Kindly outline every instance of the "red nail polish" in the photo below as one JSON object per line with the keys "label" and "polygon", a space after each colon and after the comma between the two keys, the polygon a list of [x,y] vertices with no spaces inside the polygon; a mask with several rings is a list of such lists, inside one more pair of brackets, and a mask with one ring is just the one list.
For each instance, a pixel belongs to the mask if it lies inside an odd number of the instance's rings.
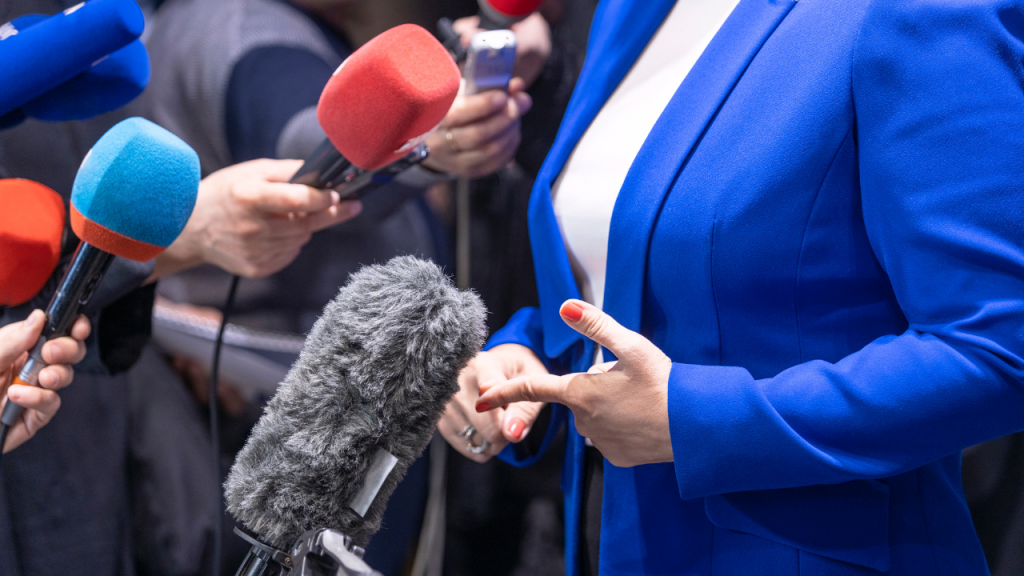
{"label": "red nail polish", "polygon": [[492,406],[486,402],[482,402],[477,404],[475,408],[478,413],[486,412],[492,410]]}
{"label": "red nail polish", "polygon": [[571,301],[567,301],[563,305],[560,311],[562,317],[571,322],[579,322],[583,315],[583,309],[577,304]]}
{"label": "red nail polish", "polygon": [[516,440],[520,439],[522,434],[525,429],[525,424],[522,420],[518,419],[513,419],[509,427],[509,432]]}

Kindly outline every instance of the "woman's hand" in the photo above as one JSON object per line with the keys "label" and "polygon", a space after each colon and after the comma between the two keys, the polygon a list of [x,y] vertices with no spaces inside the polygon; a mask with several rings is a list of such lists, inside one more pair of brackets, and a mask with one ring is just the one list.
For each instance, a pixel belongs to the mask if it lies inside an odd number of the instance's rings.
{"label": "woman's hand", "polygon": [[[544,404],[527,402],[512,404],[504,408],[482,413],[475,409],[479,396],[480,386],[488,386],[524,375],[546,375],[548,371],[532,351],[523,346],[515,344],[504,344],[479,354],[468,364],[459,377],[460,390],[448,405],[446,412],[437,427],[448,442],[461,453],[478,462],[484,462],[500,452],[510,442],[518,442],[525,438]],[[480,455],[469,451],[469,444],[479,446],[487,440],[487,448]],[[460,435],[467,425],[472,425],[476,432],[468,439]]]}
{"label": "woman's hand", "polygon": [[563,304],[560,314],[567,324],[615,354],[619,361],[593,367],[589,373],[560,376],[531,374],[491,386],[485,386],[476,408],[485,411],[516,402],[559,402],[569,407],[574,413],[577,430],[591,441],[612,464],[623,467],[662,462],[669,462],[673,460],[667,405],[668,381],[672,366],[671,360],[646,338],[621,326],[616,321],[593,306],[577,300],[569,300]]}
{"label": "woman's hand", "polygon": [[73,378],[72,364],[80,362],[85,356],[84,341],[90,333],[90,324],[84,316],[79,317],[72,328],[70,337],[57,338],[46,343],[42,350],[42,357],[49,365],[40,372],[37,387],[22,385],[10,385],[11,381],[27,360],[28,352],[35,346],[45,322],[45,314],[37,309],[24,321],[10,324],[0,329],[0,394],[4,395],[0,403],[0,409],[10,400],[26,408],[10,431],[2,449],[3,453],[12,450],[32,437],[37,431],[48,423],[60,407],[60,399],[55,391],[68,386]]}
{"label": "woman's hand", "polygon": [[524,85],[522,79],[514,78],[510,84],[508,95],[499,90],[492,90],[469,96],[464,95],[465,82],[460,89],[459,94],[440,126],[426,140],[431,152],[423,165],[434,171],[448,173],[465,178],[476,178],[493,173],[512,161],[520,142],[520,119],[532,106],[532,99],[524,91]]}

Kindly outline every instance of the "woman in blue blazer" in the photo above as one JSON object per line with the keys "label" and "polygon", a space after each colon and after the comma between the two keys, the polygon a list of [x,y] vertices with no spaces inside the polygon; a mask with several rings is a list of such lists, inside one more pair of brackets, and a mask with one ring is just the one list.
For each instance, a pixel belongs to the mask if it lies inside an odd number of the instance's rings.
{"label": "woman in blue blazer", "polygon": [[[588,59],[556,142],[532,192],[530,229],[542,306],[520,311],[463,374],[463,390],[441,427],[451,431],[467,420],[490,441],[489,454],[528,433],[546,446],[564,421],[568,426],[565,486],[567,574],[578,573],[584,435],[605,455],[599,573],[748,575],[985,574],[987,570],[961,490],[960,449],[1024,427],[1024,0],[741,0],[675,93],[634,160],[615,204],[610,230],[603,312],[582,302],[552,207],[551,188],[581,137],[672,8],[674,0],[602,0],[593,23]],[[620,362],[611,372],[588,374],[596,342]],[[530,425],[539,405],[521,401],[554,402],[546,428]],[[537,456],[507,445],[499,457],[526,466]]]}

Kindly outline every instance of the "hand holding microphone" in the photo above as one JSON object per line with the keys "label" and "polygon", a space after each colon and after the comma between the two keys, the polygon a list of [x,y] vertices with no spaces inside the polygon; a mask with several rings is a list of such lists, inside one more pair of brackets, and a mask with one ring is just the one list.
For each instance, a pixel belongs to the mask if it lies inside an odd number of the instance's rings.
{"label": "hand holding microphone", "polygon": [[263,277],[281,270],[294,260],[313,233],[353,218],[361,212],[362,204],[354,200],[341,201],[338,192],[289,183],[289,179],[301,165],[301,161],[264,159],[246,162],[217,171],[201,181],[195,209],[179,238],[157,258],[152,280],[204,263],[213,264],[230,273],[249,278]]}
{"label": "hand holding microphone", "polygon": [[498,90],[493,90],[473,95],[465,95],[462,90],[438,128],[426,138],[430,153],[423,165],[438,172],[443,172],[466,178],[476,178],[495,172],[513,160],[521,139],[520,120],[532,107],[532,99],[524,90],[524,82],[516,77],[510,82],[508,94]]}
{"label": "hand holding microphone", "polygon": [[[21,179],[0,179],[0,307],[25,304],[35,297],[45,286],[59,263],[65,220],[65,206],[61,197],[54,191],[38,183]],[[69,338],[58,338],[46,343],[39,352],[49,365],[39,373],[39,388],[9,385],[26,360],[26,353],[36,345],[45,322],[45,315],[37,309],[24,321],[10,324],[0,329],[0,398],[9,391],[11,400],[28,409],[15,422],[6,441],[0,440],[0,455],[23,443],[50,420],[60,405],[60,400],[54,391],[69,385],[73,375],[70,365],[79,362],[85,354],[84,339],[89,335],[89,322],[80,316],[72,326]],[[0,400],[1,408],[7,400]]]}
{"label": "hand holding microphone", "polygon": [[49,341],[42,347],[41,353],[48,366],[39,373],[38,381],[39,387],[11,385],[12,379],[26,361],[28,353],[35,345],[45,324],[45,313],[36,309],[25,321],[9,324],[0,329],[0,395],[4,396],[0,403],[0,409],[9,401],[22,406],[25,410],[11,428],[2,449],[2,453],[9,452],[34,436],[37,431],[48,423],[60,407],[60,398],[56,392],[70,384],[73,378],[72,364],[80,362],[85,356],[84,341],[90,333],[90,324],[84,316],[79,316],[68,336]]}
{"label": "hand holding microphone", "polygon": [[[141,118],[130,118],[116,125],[104,135],[88,153],[75,179],[71,201],[71,225],[77,236],[82,240],[46,311],[46,321],[39,339],[15,380],[16,384],[37,385],[39,375],[48,363],[42,351],[48,341],[68,335],[79,312],[90,300],[115,255],[138,261],[150,260],[165,250],[180,234],[194,207],[199,179],[199,159],[194,151],[171,133]],[[21,416],[24,407],[8,400],[0,416],[0,441]]]}

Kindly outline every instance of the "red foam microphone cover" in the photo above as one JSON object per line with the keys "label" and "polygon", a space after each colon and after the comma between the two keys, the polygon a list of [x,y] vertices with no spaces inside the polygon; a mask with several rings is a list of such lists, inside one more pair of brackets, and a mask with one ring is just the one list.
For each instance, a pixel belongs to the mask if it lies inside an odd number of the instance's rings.
{"label": "red foam microphone cover", "polygon": [[460,71],[445,48],[427,30],[412,24],[403,24],[380,34],[353,53],[334,74],[323,91],[317,109],[319,122],[330,140],[342,155],[359,168],[373,171],[401,158],[438,125],[447,113],[458,92],[460,81]]}
{"label": "red foam microphone cover", "polygon": [[0,305],[13,306],[27,302],[43,288],[59,262],[65,221],[65,205],[59,194],[45,186],[32,181],[20,179],[2,179],[0,183]]}
{"label": "red foam microphone cover", "polygon": [[504,16],[518,20],[522,19],[528,16],[538,9],[544,0],[479,0],[482,9],[489,9]]}

